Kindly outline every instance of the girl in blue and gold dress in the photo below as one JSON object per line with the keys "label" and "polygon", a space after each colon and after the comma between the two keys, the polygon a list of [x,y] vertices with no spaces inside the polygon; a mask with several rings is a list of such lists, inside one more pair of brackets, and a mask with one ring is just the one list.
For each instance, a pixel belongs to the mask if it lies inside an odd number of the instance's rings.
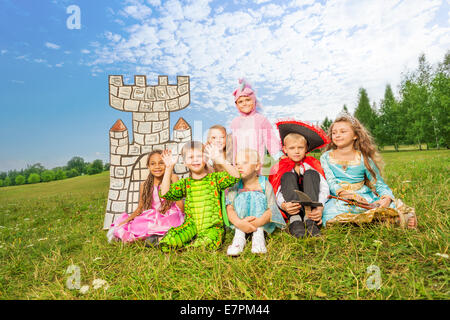
{"label": "girl in blue and gold dress", "polygon": [[[328,134],[332,141],[327,147],[327,151],[322,155],[320,159],[330,190],[330,195],[357,201],[366,204],[374,204],[382,208],[396,208],[394,201],[396,200],[391,190],[381,176],[380,171],[381,161],[372,138],[362,124],[355,118],[346,112],[340,115],[330,126]],[[325,203],[322,217],[324,226],[330,220],[340,215],[348,213],[359,214],[368,210],[354,205],[349,205],[343,201],[332,198]],[[417,224],[415,214],[409,214],[406,222],[409,228],[415,228]]]}

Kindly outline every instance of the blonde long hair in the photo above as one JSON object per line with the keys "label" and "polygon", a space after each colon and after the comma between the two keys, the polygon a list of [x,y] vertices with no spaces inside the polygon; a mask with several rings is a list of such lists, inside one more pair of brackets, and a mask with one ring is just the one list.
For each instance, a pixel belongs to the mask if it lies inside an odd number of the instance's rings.
{"label": "blonde long hair", "polygon": [[333,142],[332,131],[335,123],[340,122],[345,122],[349,123],[351,127],[357,138],[354,142],[353,146],[355,150],[359,150],[363,156],[365,166],[372,176],[376,183],[376,174],[374,170],[370,164],[369,159],[372,159],[375,165],[381,174],[383,163],[382,159],[377,150],[377,148],[373,138],[366,128],[361,124],[359,120],[354,117],[350,115],[341,115],[332,123],[328,130],[328,135],[331,139],[331,143],[326,146],[326,151],[331,150],[337,149],[337,147]]}

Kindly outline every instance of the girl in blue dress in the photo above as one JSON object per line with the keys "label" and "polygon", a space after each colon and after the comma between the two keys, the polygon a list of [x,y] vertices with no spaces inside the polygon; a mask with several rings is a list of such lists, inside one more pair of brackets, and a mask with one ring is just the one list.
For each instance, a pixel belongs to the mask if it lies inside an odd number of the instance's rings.
{"label": "girl in blue dress", "polygon": [[[355,118],[346,112],[340,115],[330,126],[328,134],[332,141],[327,147],[327,151],[322,155],[320,159],[330,190],[330,195],[358,201],[367,204],[374,204],[386,208],[395,208],[394,202],[395,198],[391,190],[384,181],[380,174],[381,160],[371,136],[361,123]],[[330,199],[325,203],[322,217],[324,226],[326,222],[341,214],[350,212],[357,214],[368,210],[354,205],[349,205],[343,201],[335,199]],[[410,228],[416,228],[417,222],[415,215],[409,217],[407,223]]]}
{"label": "girl in blue dress", "polygon": [[251,251],[254,253],[266,253],[267,251],[265,244],[264,231],[270,234],[274,231],[276,227],[282,228],[286,225],[276,203],[276,199],[271,184],[265,176],[257,176],[261,166],[258,153],[254,150],[249,149],[245,149],[238,152],[236,158],[236,166],[241,175],[241,180],[235,185],[227,190],[226,201],[228,218],[231,224],[231,228],[235,228],[235,235],[232,244],[228,247],[227,254],[233,256],[239,255],[243,250],[246,243],[245,233],[252,233],[252,247]]}

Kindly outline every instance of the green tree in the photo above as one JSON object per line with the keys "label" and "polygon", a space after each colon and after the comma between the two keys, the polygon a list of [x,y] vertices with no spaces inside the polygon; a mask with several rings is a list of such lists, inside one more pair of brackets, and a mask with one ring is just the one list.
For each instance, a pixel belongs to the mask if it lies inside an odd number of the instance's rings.
{"label": "green tree", "polygon": [[432,81],[431,81],[430,104],[431,109],[434,133],[435,133],[435,143],[438,150],[441,146],[450,147],[450,51],[448,51],[444,58],[444,61],[438,65],[436,72]]}
{"label": "green tree", "polygon": [[22,185],[24,184],[26,180],[24,176],[22,175],[17,175],[15,178],[15,185]]}
{"label": "green tree", "polygon": [[55,180],[60,180],[65,179],[67,178],[66,173],[66,172],[61,169],[57,169],[59,170],[53,170],[55,174]]}
{"label": "green tree", "polygon": [[399,102],[395,98],[391,87],[388,83],[385,90],[384,97],[381,101],[378,120],[375,126],[375,137],[379,146],[394,145],[395,150],[399,151],[399,144],[404,141],[404,131],[406,127],[406,122],[402,118],[399,106]]}
{"label": "green tree", "polygon": [[11,179],[8,175],[4,180],[4,186],[10,186],[11,184]]}
{"label": "green tree", "polygon": [[3,187],[4,186],[4,182],[3,179],[0,179],[0,187]]}
{"label": "green tree", "polygon": [[323,131],[328,132],[328,130],[332,123],[332,120],[328,119],[327,115],[321,125],[322,130],[325,130]]}
{"label": "green tree", "polygon": [[425,55],[422,54],[419,58],[419,65],[416,71],[410,72],[403,76],[400,92],[401,93],[403,109],[408,122],[406,129],[407,138],[410,142],[418,144],[421,151],[422,147],[422,143],[426,143],[432,141],[435,135],[432,117],[430,100],[431,76],[431,67],[426,60]]}
{"label": "green tree", "polygon": [[75,177],[79,175],[79,172],[74,168],[66,171],[66,176],[69,178]]}
{"label": "green tree", "polygon": [[110,169],[110,163],[105,163],[104,166],[103,171],[109,171]]}
{"label": "green tree", "polygon": [[67,170],[76,169],[77,171],[80,175],[84,173],[86,173],[86,168],[87,164],[85,162],[83,158],[76,156],[70,160],[68,161],[67,166],[66,165]]}
{"label": "green tree", "polygon": [[375,112],[371,106],[366,90],[364,88],[360,88],[359,91],[358,105],[355,111],[354,115],[373,135],[375,127],[377,120],[377,116]]}
{"label": "green tree", "polygon": [[55,175],[53,171],[51,170],[46,170],[41,174],[41,178],[43,182],[47,182],[55,180]]}
{"label": "green tree", "polygon": [[32,165],[27,165],[27,168],[23,170],[23,174],[26,178],[28,181],[28,177],[33,173],[37,173],[39,176],[45,169],[45,168],[41,163],[37,163]]}
{"label": "green tree", "polygon": [[31,173],[28,177],[27,182],[28,184],[39,183],[41,179],[39,174],[35,173]]}
{"label": "green tree", "polygon": [[97,173],[101,173],[103,170],[103,164],[102,160],[98,159],[97,159],[92,162],[92,166],[96,172]]}

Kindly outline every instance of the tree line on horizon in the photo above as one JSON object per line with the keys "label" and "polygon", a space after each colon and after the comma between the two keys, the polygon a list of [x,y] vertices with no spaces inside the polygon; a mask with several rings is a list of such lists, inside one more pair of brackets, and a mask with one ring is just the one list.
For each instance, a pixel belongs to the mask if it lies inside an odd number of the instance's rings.
{"label": "tree line on horizon", "polygon": [[[397,152],[400,144],[418,145],[422,151],[422,144],[426,144],[427,148],[449,148],[450,142],[450,50],[448,50],[442,62],[433,67],[428,63],[424,54],[420,55],[417,69],[402,74],[401,83],[396,98],[390,84],[386,85],[384,96],[379,103],[378,108],[375,102],[371,105],[367,92],[364,88],[359,88],[358,104],[353,114],[370,132],[379,148],[386,146],[393,146]],[[332,122],[327,116],[320,126],[327,132]],[[348,111],[348,107],[344,105],[343,110]]]}
{"label": "tree line on horizon", "polygon": [[27,165],[27,169],[17,170],[10,170],[7,172],[0,172],[0,187],[12,186],[16,185],[31,184],[43,182],[48,182],[56,180],[61,180],[87,174],[88,175],[93,175],[109,170],[110,165],[107,163],[103,164],[103,160],[97,159],[90,163],[85,161],[82,157],[75,156],[67,162],[67,165],[62,167],[56,167],[52,169],[46,169],[40,162],[32,165]]}
{"label": "tree line on horizon", "polygon": [[[386,85],[385,93],[378,106],[375,102],[371,105],[366,89],[360,87],[358,97],[358,104],[353,114],[370,132],[379,148],[386,146],[393,146],[397,152],[400,144],[418,144],[420,151],[425,143],[428,148],[450,148],[450,49],[445,55],[443,61],[433,67],[428,63],[424,54],[419,57],[417,69],[402,74],[401,82],[398,87],[398,93],[396,98],[390,84]],[[75,156],[63,167],[57,167],[50,170],[45,168],[39,163],[28,165],[26,169],[0,172],[0,187],[45,182],[64,179],[86,174],[90,175],[109,170],[109,163],[103,164],[102,160],[97,159],[91,163],[85,162],[83,158]],[[322,129],[327,132],[332,122],[327,116],[321,124]],[[348,112],[348,108],[345,104],[342,109]]]}

